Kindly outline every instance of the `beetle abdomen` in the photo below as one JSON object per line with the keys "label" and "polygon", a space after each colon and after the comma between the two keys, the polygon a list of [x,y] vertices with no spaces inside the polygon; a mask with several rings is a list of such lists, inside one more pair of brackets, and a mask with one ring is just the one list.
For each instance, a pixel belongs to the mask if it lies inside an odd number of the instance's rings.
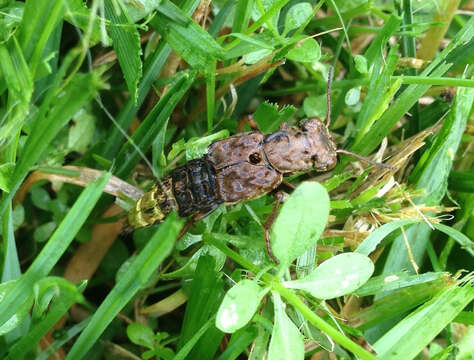
{"label": "beetle abdomen", "polygon": [[181,217],[185,217],[191,215],[201,212],[205,212],[210,210],[224,201],[220,199],[216,177],[216,172],[212,163],[206,157],[198,159],[192,160],[181,166],[175,169],[168,175],[155,184],[142,198],[137,201],[135,205],[130,211],[128,217],[129,224],[134,228],[138,228],[162,222],[171,211],[176,210]]}
{"label": "beetle abdomen", "polygon": [[172,210],[179,210],[172,189],[172,180],[170,176],[166,176],[158,182],[136,202],[134,207],[130,211],[128,215],[128,223],[134,228],[138,228],[162,222]]}
{"label": "beetle abdomen", "polygon": [[181,217],[187,216],[204,211],[208,211],[224,201],[220,199],[216,176],[216,171],[212,163],[206,157],[192,160],[172,171],[171,175],[172,181],[173,193],[178,206],[178,212]]}

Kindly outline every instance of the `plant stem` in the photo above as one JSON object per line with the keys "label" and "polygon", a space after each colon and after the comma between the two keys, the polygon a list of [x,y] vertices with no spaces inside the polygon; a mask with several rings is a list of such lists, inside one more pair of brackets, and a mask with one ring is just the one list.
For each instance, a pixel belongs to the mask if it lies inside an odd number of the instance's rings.
{"label": "plant stem", "polygon": [[439,11],[434,17],[432,21],[444,23],[441,25],[435,25],[431,26],[422,39],[420,47],[417,53],[417,57],[425,60],[429,60],[433,59],[445,34],[458,7],[460,0],[444,0],[438,5]]}
{"label": "plant stem", "polygon": [[[261,278],[264,282],[286,299],[286,301],[296,309],[311,323],[332,338],[336,342],[362,359],[371,360],[377,360],[376,356],[364,349],[341,333],[320,317],[315,313],[291,290],[284,287],[278,278],[268,273],[264,273]],[[203,238],[205,242],[216,247],[232,260],[256,274],[260,273],[260,268],[256,266],[239,254],[228,247],[223,243],[217,240],[210,234],[206,234]]]}
{"label": "plant stem", "polygon": [[[432,77],[410,76],[392,76],[391,81],[393,82],[401,78],[403,84],[425,84],[435,86],[439,85],[444,86],[449,86],[474,87],[474,80],[470,79],[453,78],[445,77]],[[326,89],[327,84],[322,82],[317,84],[306,84],[294,87],[279,90],[262,92],[262,95],[267,96],[277,96],[307,91]],[[342,80],[333,82],[332,88],[351,88],[351,87],[367,85],[369,82],[369,78],[360,78],[362,79]]]}

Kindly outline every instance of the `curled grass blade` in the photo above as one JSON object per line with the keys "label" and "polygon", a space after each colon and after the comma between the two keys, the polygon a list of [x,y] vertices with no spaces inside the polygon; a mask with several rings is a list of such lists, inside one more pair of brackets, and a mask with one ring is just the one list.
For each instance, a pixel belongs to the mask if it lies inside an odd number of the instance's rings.
{"label": "curled grass blade", "polygon": [[33,286],[35,282],[48,275],[53,268],[67,249],[79,230],[86,220],[102,193],[103,189],[107,183],[111,173],[104,173],[97,181],[90,184],[80,195],[67,215],[60,224],[46,245],[26,272],[18,281],[14,289],[5,296],[0,303],[0,323],[3,323],[11,318],[19,307],[32,293]]}

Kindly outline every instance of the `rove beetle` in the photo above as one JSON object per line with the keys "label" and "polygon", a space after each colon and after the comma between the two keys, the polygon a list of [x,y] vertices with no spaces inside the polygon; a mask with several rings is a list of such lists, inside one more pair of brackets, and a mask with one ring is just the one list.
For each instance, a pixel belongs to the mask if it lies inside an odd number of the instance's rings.
{"label": "rove beetle", "polygon": [[[332,75],[332,68],[330,68],[328,82],[327,99],[328,111],[326,124],[316,117],[302,121],[297,127],[283,123],[278,131],[264,135],[253,123],[254,131],[242,133],[217,141],[209,145],[207,154],[200,158],[192,160],[176,168],[158,182],[138,200],[128,214],[129,225],[133,228],[139,228],[162,222],[171,211],[176,210],[181,217],[192,216],[190,224],[203,218],[223,203],[229,205],[260,197],[278,188],[283,181],[283,176],[296,172],[315,170],[320,172],[331,170],[337,163],[337,153],[347,154],[374,165],[396,170],[390,166],[374,162],[366,158],[342,149],[338,149],[329,132],[330,116],[330,95]],[[269,230],[276,216],[278,207],[282,199],[281,193],[277,192],[275,206],[272,213],[265,223],[265,236],[267,251],[271,259],[276,263],[270,247]]]}

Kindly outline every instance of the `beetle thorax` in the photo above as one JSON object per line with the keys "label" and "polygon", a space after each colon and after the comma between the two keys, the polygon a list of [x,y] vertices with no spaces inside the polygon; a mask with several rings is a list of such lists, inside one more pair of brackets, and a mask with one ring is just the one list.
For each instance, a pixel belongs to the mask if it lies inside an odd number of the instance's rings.
{"label": "beetle thorax", "polygon": [[282,124],[279,131],[269,135],[265,138],[263,146],[266,157],[271,165],[280,172],[285,173],[311,170],[313,168],[318,171],[326,171],[331,169],[336,165],[337,161],[336,146],[323,122],[316,118],[312,118],[301,123],[299,127]]}

